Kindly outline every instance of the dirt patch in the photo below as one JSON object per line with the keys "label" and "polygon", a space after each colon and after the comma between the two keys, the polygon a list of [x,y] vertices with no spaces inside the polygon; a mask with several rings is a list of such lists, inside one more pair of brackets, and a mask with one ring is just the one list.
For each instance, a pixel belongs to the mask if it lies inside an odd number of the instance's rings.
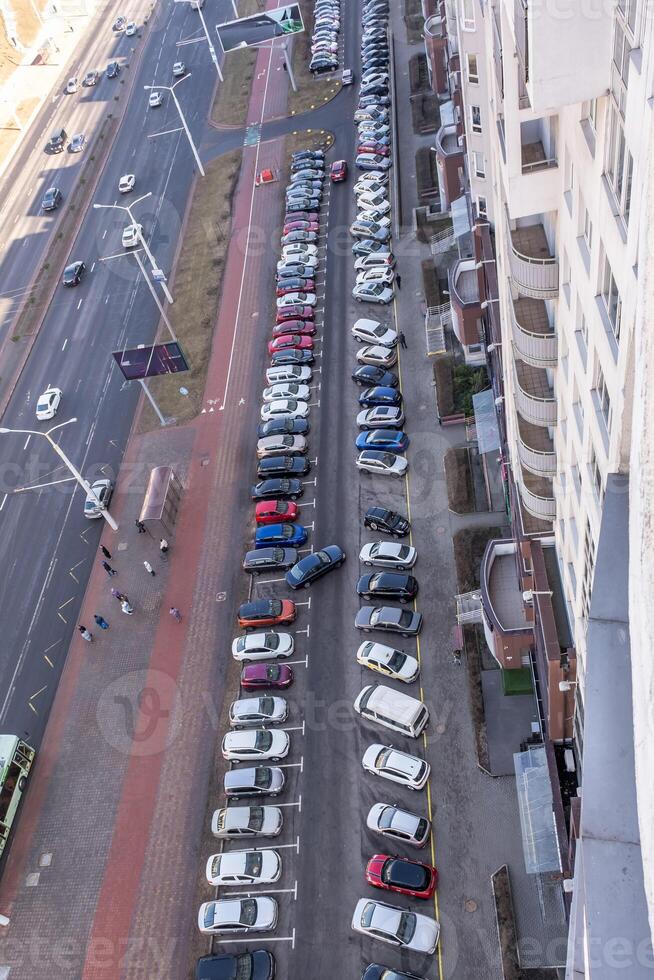
{"label": "dirt patch", "polygon": [[[231,228],[231,203],[241,165],[242,149],[237,149],[221,156],[206,166],[206,176],[197,180],[184,235],[184,241],[176,264],[172,286],[175,303],[166,310],[190,365],[189,372],[151,379],[148,385],[164,416],[183,422],[193,418],[201,409],[214,329],[218,314],[224,269]],[[139,433],[157,427],[159,423],[151,407],[146,404],[139,420]],[[183,386],[190,393],[183,397],[178,390]]]}
{"label": "dirt patch", "polygon": [[[412,97],[411,104],[413,129],[416,134],[423,135],[437,132],[440,127],[440,118],[439,99],[435,93],[421,93]],[[431,188],[437,188],[435,165],[432,161],[431,168]],[[429,150],[429,156],[434,159],[435,155]]]}
{"label": "dirt patch", "polygon": [[288,115],[296,115],[315,108],[322,103],[330,101],[341,89],[340,71],[315,78],[308,69],[311,56],[311,46],[314,20],[312,0],[299,0],[305,30],[293,38],[293,46],[291,60],[293,72],[298,90],[296,93],[289,87],[288,102]]}
{"label": "dirt patch", "polygon": [[453,379],[452,368],[452,363],[450,357],[440,357],[434,362],[433,369],[438,409],[440,417],[447,417],[454,414]]}
{"label": "dirt patch", "polygon": [[483,527],[465,528],[456,532],[453,537],[453,545],[458,587],[459,592],[464,593],[478,589],[480,580],[480,566],[486,545],[489,540],[505,536],[507,528],[500,526]]}
{"label": "dirt patch", "polygon": [[[249,104],[251,85],[258,53],[257,48],[248,48],[231,52],[225,57],[224,68],[224,81],[219,84],[211,113],[211,120],[215,125],[240,127],[245,125]],[[253,15],[266,6],[261,0],[241,0],[239,7],[239,16],[243,17]]]}
{"label": "dirt patch", "polygon": [[430,91],[430,86],[429,73],[426,55],[424,52],[413,55],[409,61],[409,75],[410,91],[412,95],[422,92]]}
{"label": "dirt patch", "polygon": [[421,0],[405,0],[405,13],[404,18],[407,35],[407,43],[411,45],[420,43],[423,37],[424,23]]}
{"label": "dirt patch", "polygon": [[49,0],[36,0],[32,3],[26,3],[21,0],[15,0],[7,5],[13,18],[13,27],[15,31],[15,39],[20,47],[16,46],[8,35],[6,18],[0,18],[0,84],[4,83],[12,74],[21,62],[24,53],[23,49],[29,49],[37,38],[41,26],[35,11],[35,6],[42,14],[49,5]]}
{"label": "dirt patch", "polygon": [[423,290],[427,307],[433,307],[441,305],[443,301],[442,293],[439,284],[437,271],[432,259],[426,259],[421,262],[423,285]]}
{"label": "dirt patch", "polygon": [[471,466],[468,447],[448,448],[444,458],[444,462],[449,508],[456,513],[462,514],[476,512],[475,500]]}
{"label": "dirt patch", "polygon": [[466,672],[470,710],[473,727],[477,763],[484,771],[490,774],[490,761],[488,747],[481,673],[483,668],[482,648],[486,645],[481,627],[468,625],[463,627]]}
{"label": "dirt patch", "polygon": [[419,200],[423,201],[427,199],[432,199],[439,196],[438,180],[435,161],[436,156],[430,147],[426,146],[418,149],[415,155],[417,189]]}
{"label": "dirt patch", "polygon": [[491,878],[495,905],[496,918],[501,954],[504,980],[521,980],[521,971],[519,965],[517,951],[517,938],[508,867],[503,865]]}

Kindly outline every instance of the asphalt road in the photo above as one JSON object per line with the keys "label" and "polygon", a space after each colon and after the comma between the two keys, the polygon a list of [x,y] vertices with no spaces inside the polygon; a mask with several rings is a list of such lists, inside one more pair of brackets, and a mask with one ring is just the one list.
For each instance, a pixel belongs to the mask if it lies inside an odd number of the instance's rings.
{"label": "asphalt road", "polygon": [[[102,521],[90,522],[82,516],[83,494],[43,438],[3,434],[0,484],[0,627],[5,641],[0,654],[0,727],[22,734],[38,747],[92,565],[95,560]],[[89,274],[77,289],[58,288],[28,362],[4,415],[4,427],[46,430],[49,424],[35,422],[35,400],[49,384],[63,389],[63,400],[55,422],[79,419],[56,434],[61,446],[88,479],[117,474],[139,392],[136,385],[124,386],[110,352],[152,339],[159,316],[147,287],[139,278],[135,260],[127,255],[104,263],[99,258],[123,252],[119,236],[126,221],[121,212],[89,210],[69,255],[86,262]],[[97,190],[96,200],[101,203],[128,203],[116,189],[123,173],[134,172],[138,180],[131,200],[145,192],[153,195],[135,208],[156,259],[164,271],[171,268],[194,169],[191,151],[181,131],[147,140],[146,135],[179,127],[176,110],[169,100],[157,110],[148,109],[143,84],[172,83],[170,68],[179,55],[176,42],[197,33],[197,14],[186,5],[169,2],[159,6],[140,62],[133,94]],[[203,43],[181,48],[191,78],[179,98],[188,111],[188,123],[196,139],[200,139],[215,81],[215,72]],[[46,165],[47,175],[38,179],[49,186],[54,168],[65,195],[79,163],[63,167],[70,155],[45,156],[38,141],[27,156],[38,173]],[[32,258],[47,247],[46,229],[36,236],[26,227],[28,246],[21,245],[18,221],[8,251],[24,253],[23,275],[32,267]],[[109,20],[103,44],[105,55],[89,55],[88,67],[125,48],[130,39],[112,36]],[[105,78],[90,95],[91,105],[105,98],[110,81]],[[14,267],[5,255],[2,270],[5,285]],[[45,489],[16,493],[19,489],[45,483],[56,484]],[[46,223],[52,219],[30,218],[22,221]],[[69,133],[73,130],[68,109],[65,114]],[[40,199],[40,190],[33,190],[32,203]]]}

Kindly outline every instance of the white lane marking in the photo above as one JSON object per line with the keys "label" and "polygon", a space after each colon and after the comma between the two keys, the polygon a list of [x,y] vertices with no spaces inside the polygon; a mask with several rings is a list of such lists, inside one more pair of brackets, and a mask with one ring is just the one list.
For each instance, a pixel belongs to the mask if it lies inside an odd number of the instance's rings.
{"label": "white lane marking", "polygon": [[4,493],[6,494],[4,495],[1,503],[0,504],[0,511],[2,510],[7,499],[8,495],[8,493]]}
{"label": "white lane marking", "polygon": [[64,351],[66,347],[68,342],[68,338],[66,338],[61,348],[62,352]]}
{"label": "white lane marking", "polygon": [[77,305],[77,310],[79,310],[82,304],[83,300],[81,297]]}
{"label": "white lane marking", "polygon": [[95,268],[96,262],[94,261],[91,267],[91,270],[89,271],[93,272],[94,268]]}
{"label": "white lane marking", "polygon": [[28,435],[23,447],[23,450],[26,450],[28,446],[29,442],[31,438],[31,435]]}

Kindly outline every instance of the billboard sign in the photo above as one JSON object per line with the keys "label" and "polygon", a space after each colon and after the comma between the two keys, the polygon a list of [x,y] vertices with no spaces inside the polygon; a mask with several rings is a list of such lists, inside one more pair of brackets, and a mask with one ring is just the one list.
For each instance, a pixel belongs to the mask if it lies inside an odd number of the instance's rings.
{"label": "billboard sign", "polygon": [[295,3],[216,25],[216,30],[224,52],[260,44],[281,37],[305,31],[299,5]]}
{"label": "billboard sign", "polygon": [[135,348],[113,352],[113,356],[125,379],[129,381],[187,371],[189,368],[180,346],[176,341],[152,345],[141,345]]}

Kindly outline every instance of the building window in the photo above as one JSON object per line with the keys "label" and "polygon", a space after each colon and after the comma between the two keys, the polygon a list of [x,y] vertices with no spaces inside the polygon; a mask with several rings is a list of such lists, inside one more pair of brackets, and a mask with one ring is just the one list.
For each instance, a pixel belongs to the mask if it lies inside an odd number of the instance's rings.
{"label": "building window", "polygon": [[562,250],[562,258],[560,270],[561,286],[566,303],[570,308],[571,300],[570,271],[570,264],[567,252],[564,247]]}
{"label": "building window", "polygon": [[583,550],[584,564],[584,569],[582,582],[581,605],[582,616],[587,621],[589,613],[595,562],[596,548],[592,534],[589,521],[587,519],[584,540]]}
{"label": "building window", "polygon": [[611,421],[611,402],[604,375],[601,366],[597,365],[597,375],[595,389],[597,400],[597,404],[605,424],[607,433],[610,433]]}
{"label": "building window", "polygon": [[590,254],[592,247],[592,242],[593,228],[592,223],[588,209],[584,207],[584,216],[582,234],[589,252]]}
{"label": "building window", "polygon": [[622,305],[621,298],[612,271],[608,257],[604,254],[601,273],[601,298],[615,339],[619,341],[621,324]]}
{"label": "building window", "polygon": [[469,53],[466,55],[467,63],[467,79],[470,84],[479,84],[478,62],[477,55]]}
{"label": "building window", "polygon": [[605,176],[613,197],[614,210],[621,219],[626,227],[628,225],[633,172],[633,160],[625,140],[623,121],[614,102],[611,99],[608,112],[607,155],[605,166]]}
{"label": "building window", "polygon": [[617,8],[624,20],[632,36],[635,37],[637,32],[638,19],[638,10],[639,4],[638,0],[617,0]]}
{"label": "building window", "polygon": [[475,177],[482,179],[486,177],[485,164],[485,158],[482,152],[473,151],[473,168]]}
{"label": "building window", "polygon": [[587,119],[592,129],[596,134],[597,130],[597,98],[593,98],[588,104]]}
{"label": "building window", "polygon": [[479,217],[487,218],[487,200],[485,196],[477,196],[477,212]]}
{"label": "building window", "polygon": [[464,30],[471,31],[475,30],[474,0],[461,0],[462,22],[462,26]]}
{"label": "building window", "polygon": [[472,133],[482,134],[481,112],[480,107],[475,105],[471,105],[470,108],[471,123]]}
{"label": "building window", "polygon": [[589,467],[592,479],[593,486],[596,499],[601,505],[603,497],[603,480],[601,470],[599,466],[595,449],[591,442],[591,451],[589,463]]}

